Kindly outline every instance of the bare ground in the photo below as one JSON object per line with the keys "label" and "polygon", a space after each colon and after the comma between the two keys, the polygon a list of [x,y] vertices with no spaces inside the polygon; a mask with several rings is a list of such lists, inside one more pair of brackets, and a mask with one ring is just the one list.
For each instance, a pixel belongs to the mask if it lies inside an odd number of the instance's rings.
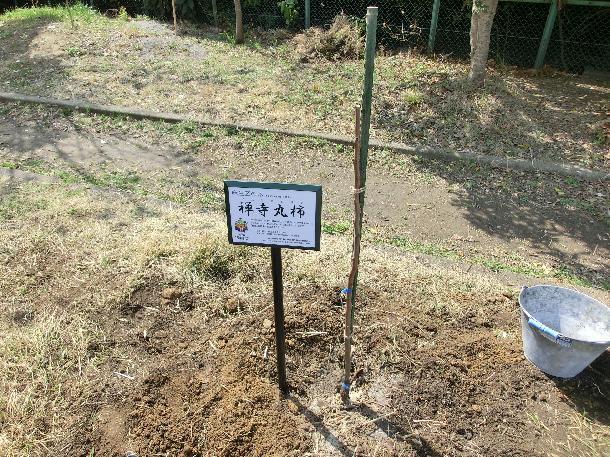
{"label": "bare ground", "polygon": [[[496,271],[505,270],[541,277],[563,279],[571,282],[591,284],[604,288],[610,287],[609,187],[607,183],[588,183],[550,175],[494,170],[469,164],[447,164],[407,157],[384,151],[371,152],[367,186],[366,233],[372,240],[393,244],[412,251],[481,264]],[[9,167],[55,175],[66,181],[80,181],[120,187],[186,203],[219,209],[222,205],[221,179],[241,179],[316,182],[324,186],[324,215],[328,231],[347,232],[351,219],[351,159],[349,150],[324,143],[265,135],[206,129],[187,124],[170,125],[76,114],[59,115],[57,110],[12,106],[4,114],[6,121],[0,128],[0,158]]]}
{"label": "bare ground", "polygon": [[[342,409],[335,389],[341,373],[342,306],[338,292],[345,280],[350,250],[349,237],[324,235],[322,252],[285,252],[285,287],[290,397],[279,399],[276,389],[273,328],[264,322],[272,318],[270,275],[266,249],[229,247],[225,242],[222,216],[115,190],[87,190],[83,185],[24,183],[17,178],[1,180],[0,264],[2,396],[0,445],[3,455],[124,455],[128,450],[143,455],[235,455],[604,456],[610,448],[608,409],[610,358],[605,354],[575,380],[563,381],[544,376],[522,357],[516,287],[445,265],[436,266],[413,255],[365,244],[360,295],[356,318],[356,355],[354,368],[353,409]],[[588,289],[588,293],[607,301],[607,294]]]}

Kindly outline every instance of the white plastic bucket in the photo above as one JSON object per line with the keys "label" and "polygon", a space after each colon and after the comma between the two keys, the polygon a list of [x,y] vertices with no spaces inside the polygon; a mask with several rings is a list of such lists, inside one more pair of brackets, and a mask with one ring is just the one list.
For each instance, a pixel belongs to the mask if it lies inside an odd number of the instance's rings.
{"label": "white plastic bucket", "polygon": [[580,373],[610,346],[610,307],[578,291],[551,285],[538,285],[530,287],[523,287],[519,297],[521,312],[523,347],[525,357],[542,371],[550,375],[563,378],[571,378]]}

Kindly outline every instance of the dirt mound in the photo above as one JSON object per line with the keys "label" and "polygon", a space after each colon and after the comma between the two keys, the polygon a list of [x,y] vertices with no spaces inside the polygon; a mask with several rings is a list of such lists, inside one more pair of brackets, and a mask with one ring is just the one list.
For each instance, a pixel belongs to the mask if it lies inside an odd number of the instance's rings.
{"label": "dirt mound", "polygon": [[317,27],[310,28],[303,33],[296,36],[293,40],[295,44],[297,53],[300,57],[301,61],[306,62],[321,59],[325,59],[335,61],[358,58],[362,55],[364,48],[364,39],[360,29],[354,20],[342,14],[337,16],[328,30]]}
{"label": "dirt mound", "polygon": [[[133,341],[148,327],[150,334],[145,341],[140,336],[134,348],[149,369],[129,382],[120,376],[102,390],[117,392],[97,413],[92,430],[80,447],[84,452],[92,448],[101,455],[123,455],[130,450],[138,455],[207,456],[286,456],[313,453],[322,455],[353,454],[355,442],[360,455],[462,455],[543,456],[532,443],[541,438],[528,415],[564,428],[571,424],[564,416],[550,415],[549,408],[567,411],[561,399],[564,394],[577,403],[581,397],[590,402],[586,407],[595,415],[603,398],[595,386],[604,386],[598,370],[585,373],[575,385],[550,380],[523,359],[521,345],[514,328],[519,318],[515,298],[500,294],[481,295],[459,291],[451,295],[462,311],[457,314],[443,307],[424,310],[405,306],[388,295],[362,285],[355,371],[353,380],[354,409],[340,410],[335,388],[341,372],[342,307],[337,289],[323,289],[315,284],[303,284],[293,289],[286,309],[287,365],[291,395],[288,401],[279,397],[276,380],[274,329],[268,309],[261,302],[258,312],[226,311],[222,305],[208,315],[207,325],[193,319],[202,303],[195,300],[192,311],[157,304],[164,290],[154,279],[138,287],[129,297],[129,312],[119,305],[118,315],[132,330]],[[565,437],[546,438],[545,443],[563,445]],[[152,305],[159,307],[152,315],[145,314]]]}
{"label": "dirt mound", "polygon": [[189,375],[178,375],[171,378],[163,374],[153,376],[145,382],[142,394],[134,397],[134,410],[129,414],[127,422],[133,436],[133,448],[139,455],[153,455],[158,452],[187,457],[206,455],[224,456],[243,455],[259,456],[268,455],[290,455],[294,451],[300,453],[308,448],[305,434],[298,431],[304,429],[304,424],[288,410],[287,406],[279,401],[277,388],[268,381],[241,373],[239,369],[226,366],[218,374],[205,369]]}
{"label": "dirt mound", "polygon": [[[164,291],[155,278],[136,288],[118,308],[118,318],[126,321],[131,339],[139,342],[135,349],[150,368],[144,379],[128,381],[117,379],[114,389],[120,384],[122,401],[105,406],[98,411],[94,429],[79,446],[84,451],[93,447],[102,455],[124,455],[129,451],[142,455],[167,455],[189,457],[208,455],[221,456],[280,456],[301,455],[311,447],[311,425],[299,411],[298,404],[281,399],[276,384],[274,329],[263,324],[265,320],[261,315],[227,313],[221,308],[211,317],[213,324],[205,328],[191,327],[181,320],[189,317],[187,309],[177,314],[173,306],[160,307],[158,303]],[[298,292],[299,299],[286,312],[286,325],[288,337],[288,371],[294,390],[304,392],[308,384],[314,382],[329,362],[338,364],[338,337],[341,325],[341,311],[337,301],[338,293],[330,290],[321,302],[306,299],[321,294],[315,286]],[[168,319],[173,313],[176,325],[168,325]],[[146,309],[158,308],[152,315],[146,315]],[[143,328],[149,329],[147,338],[142,340]],[[334,350],[327,355],[329,345]]]}

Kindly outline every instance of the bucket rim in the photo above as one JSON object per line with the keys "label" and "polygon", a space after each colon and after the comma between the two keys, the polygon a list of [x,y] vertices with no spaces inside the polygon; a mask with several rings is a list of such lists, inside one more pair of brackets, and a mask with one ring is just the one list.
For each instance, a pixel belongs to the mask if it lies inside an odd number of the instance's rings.
{"label": "bucket rim", "polygon": [[[521,312],[526,315],[530,319],[538,320],[528,312],[523,306],[522,299],[524,292],[530,289],[535,288],[544,288],[551,287],[555,289],[561,289],[577,293],[583,295],[605,307],[610,308],[610,307],[602,302],[576,289],[567,287],[563,287],[550,284],[539,284],[531,286],[524,285],[521,289],[518,300]],[[572,340],[588,344],[596,344],[601,345],[610,346],[610,340],[596,340],[598,341],[583,340],[578,338],[574,338],[569,335],[563,335],[568,337]]]}

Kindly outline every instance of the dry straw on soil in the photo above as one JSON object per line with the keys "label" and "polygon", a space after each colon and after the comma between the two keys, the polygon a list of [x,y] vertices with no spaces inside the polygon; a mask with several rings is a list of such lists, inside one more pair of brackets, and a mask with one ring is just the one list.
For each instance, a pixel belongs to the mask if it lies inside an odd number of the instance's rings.
{"label": "dry straw on soil", "polygon": [[333,61],[358,58],[362,55],[364,48],[364,39],[360,29],[353,18],[341,14],[336,17],[331,26],[327,29],[317,27],[313,27],[296,36],[293,40],[295,44],[296,51],[302,61],[306,62],[321,59],[325,59]]}
{"label": "dry straw on soil", "polygon": [[[365,246],[362,259],[360,303],[356,323],[356,364],[354,399],[366,406],[352,412],[340,410],[334,387],[340,376],[341,307],[335,290],[344,285],[351,247],[349,237],[324,236],[322,252],[286,251],[285,274],[289,374],[294,396],[288,403],[275,398],[273,330],[260,324],[272,315],[268,250],[227,245],[222,214],[199,212],[134,196],[58,185],[29,184],[14,188],[0,182],[3,199],[0,205],[0,295],[2,301],[0,327],[1,455],[111,455],[133,450],[143,455],[244,455],[333,454],[335,447],[364,455],[408,455],[436,448],[445,455],[480,455],[481,449],[499,449],[499,455],[517,449],[539,455],[524,436],[533,431],[544,444],[575,450],[572,455],[588,455],[589,445],[603,452],[608,429],[582,417],[559,400],[553,383],[522,362],[512,290],[494,281],[462,273],[447,266],[428,265],[394,251]],[[163,300],[163,288],[179,289],[178,299]],[[601,385],[599,380],[582,378],[579,389]],[[531,400],[531,392],[546,396],[544,403]],[[526,419],[524,408],[538,419]]]}

